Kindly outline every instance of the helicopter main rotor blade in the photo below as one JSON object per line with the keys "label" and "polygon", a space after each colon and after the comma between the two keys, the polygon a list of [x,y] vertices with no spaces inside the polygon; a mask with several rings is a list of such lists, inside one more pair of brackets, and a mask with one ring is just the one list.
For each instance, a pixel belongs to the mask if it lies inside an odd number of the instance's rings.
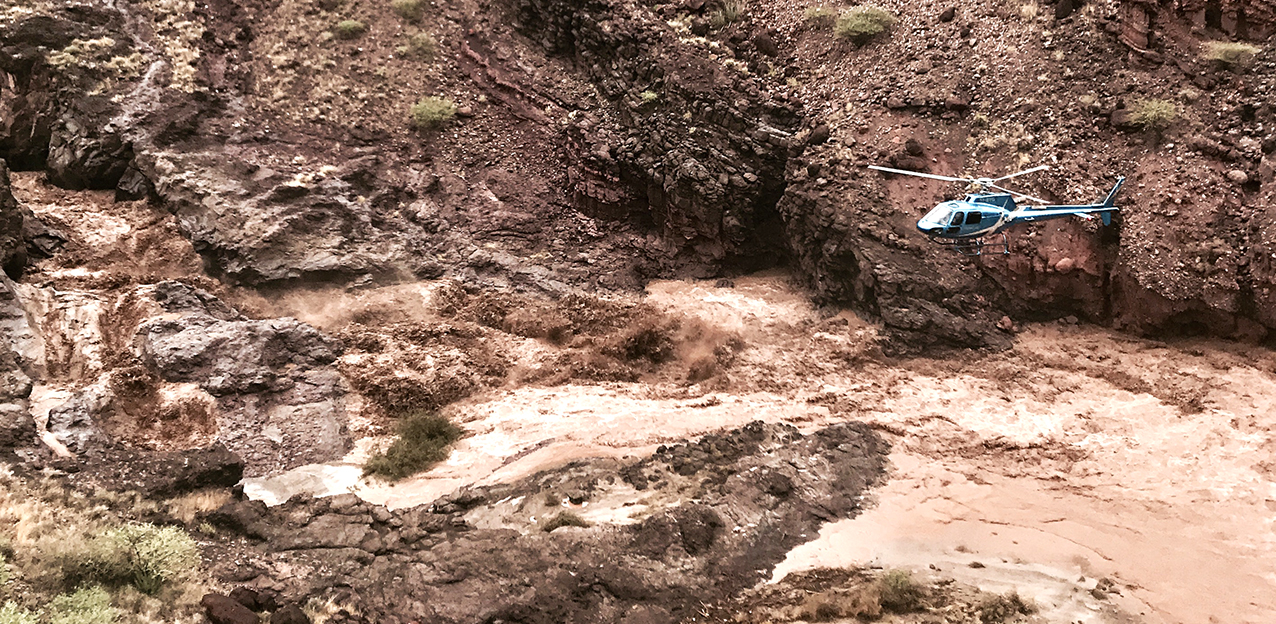
{"label": "helicopter main rotor blade", "polygon": [[1042,165],[1033,168],[993,179],[992,182],[998,182],[1027,174],[1049,169],[1049,165]]}
{"label": "helicopter main rotor blade", "polygon": [[959,178],[929,174],[911,171],[895,169],[870,165],[869,169],[892,173],[914,176],[952,182],[973,182],[974,180],[966,178]]}
{"label": "helicopter main rotor blade", "polygon": [[995,184],[990,183],[988,186],[1016,196],[1020,197],[1042,204],[1047,204],[1050,203],[1046,200],[1022,193],[1001,187]]}

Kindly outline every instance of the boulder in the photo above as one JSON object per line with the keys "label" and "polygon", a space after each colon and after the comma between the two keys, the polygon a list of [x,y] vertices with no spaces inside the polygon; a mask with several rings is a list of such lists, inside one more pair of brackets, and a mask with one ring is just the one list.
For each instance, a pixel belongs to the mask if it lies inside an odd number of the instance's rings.
{"label": "boulder", "polygon": [[295,603],[288,603],[272,613],[268,624],[311,624],[311,620],[299,606]]}
{"label": "boulder", "polygon": [[50,434],[69,450],[77,454],[83,454],[96,445],[106,441],[106,437],[95,423],[95,419],[109,403],[111,399],[110,393],[100,386],[91,386],[72,395],[69,400],[49,410],[46,428]]}
{"label": "boulder", "polygon": [[0,448],[9,448],[29,446],[35,443],[36,437],[36,428],[34,420],[24,405],[13,403],[0,403]]}
{"label": "boulder", "polygon": [[69,190],[94,189],[113,189],[120,181],[132,157],[131,146],[123,142],[118,134],[103,134],[90,130],[87,124],[70,117],[51,136],[46,166],[49,182]]}
{"label": "boulder", "polygon": [[211,593],[204,596],[200,602],[209,620],[214,624],[259,624],[258,615],[237,601],[225,595],[215,593]]}

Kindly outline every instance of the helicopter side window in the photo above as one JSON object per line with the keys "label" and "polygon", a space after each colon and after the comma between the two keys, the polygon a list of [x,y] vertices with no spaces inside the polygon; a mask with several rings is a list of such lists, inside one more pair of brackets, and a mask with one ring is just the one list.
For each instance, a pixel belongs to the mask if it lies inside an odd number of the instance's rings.
{"label": "helicopter side window", "polygon": [[949,225],[952,226],[960,226],[963,221],[963,212],[955,211],[952,215]]}
{"label": "helicopter side window", "polygon": [[971,211],[966,213],[965,222],[966,225],[976,225],[980,223],[982,219],[982,213],[978,211]]}

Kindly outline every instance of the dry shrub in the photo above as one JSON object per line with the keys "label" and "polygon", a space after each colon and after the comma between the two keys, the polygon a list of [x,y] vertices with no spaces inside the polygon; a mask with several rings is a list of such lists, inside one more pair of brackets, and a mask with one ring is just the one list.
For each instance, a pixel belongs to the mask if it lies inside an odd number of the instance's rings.
{"label": "dry shrub", "polygon": [[1146,99],[1135,102],[1131,108],[1131,122],[1143,129],[1158,132],[1169,128],[1178,117],[1178,109],[1174,103],[1164,99]]}
{"label": "dry shrub", "polygon": [[423,4],[422,0],[392,0],[391,5],[393,11],[406,21],[413,22],[419,21],[423,15]]}
{"label": "dry shrub", "polygon": [[846,618],[877,619],[882,615],[880,588],[872,584],[848,588],[834,588],[808,596],[800,608],[800,618],[809,621],[827,621]]}
{"label": "dry shrub", "polygon": [[187,493],[167,501],[163,505],[168,515],[186,525],[190,525],[195,519],[202,515],[215,510],[230,501],[232,495],[230,491],[224,488],[211,488]]}
{"label": "dry shrub", "polygon": [[977,607],[979,614],[980,622],[984,624],[998,624],[1018,615],[1029,615],[1037,611],[1036,606],[1020,597],[1016,591],[1007,594],[990,596],[981,601]]}
{"label": "dry shrub", "polygon": [[568,511],[564,511],[551,520],[547,522],[541,527],[544,532],[551,532],[559,528],[567,526],[584,527],[590,526],[588,522],[575,513]]}
{"label": "dry shrub", "polygon": [[24,608],[12,601],[6,601],[0,608],[0,624],[40,624],[40,619],[39,614]]}
{"label": "dry shrub", "polygon": [[1262,49],[1256,46],[1239,42],[1210,41],[1205,43],[1203,47],[1203,56],[1208,60],[1227,67],[1246,67],[1251,64]]}
{"label": "dry shrub", "polygon": [[897,20],[887,11],[876,7],[860,6],[849,9],[839,15],[834,26],[834,32],[837,37],[849,40],[859,45],[863,45],[873,38],[887,31]]}
{"label": "dry shrub", "polygon": [[335,25],[333,30],[334,34],[338,39],[347,40],[353,40],[363,35],[367,31],[367,26],[362,22],[355,20],[344,20]]}
{"label": "dry shrub", "polygon": [[888,571],[879,578],[877,583],[880,590],[880,602],[883,609],[897,613],[905,613],[915,611],[921,608],[925,593],[924,588],[916,582],[908,571],[896,569]]}
{"label": "dry shrub", "polygon": [[413,127],[419,129],[433,129],[441,127],[455,117],[457,108],[454,102],[450,99],[434,96],[428,96],[421,99],[410,108],[410,122]]}

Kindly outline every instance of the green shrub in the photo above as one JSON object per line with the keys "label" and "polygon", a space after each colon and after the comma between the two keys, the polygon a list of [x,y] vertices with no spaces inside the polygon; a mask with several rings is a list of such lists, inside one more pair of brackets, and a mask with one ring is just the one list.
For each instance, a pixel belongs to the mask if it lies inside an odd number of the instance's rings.
{"label": "green shrub", "polygon": [[420,20],[423,15],[423,4],[422,0],[392,0],[391,5],[394,12],[404,19],[410,22],[416,22]]}
{"label": "green shrub", "polygon": [[391,481],[397,481],[426,470],[436,463],[447,458],[450,444],[460,437],[462,430],[444,417],[431,412],[418,412],[404,418],[399,424],[398,437],[389,448],[370,457],[364,467],[364,475],[375,475]]}
{"label": "green shrub", "polygon": [[0,624],[39,624],[39,614],[28,610],[21,607],[12,601],[9,601],[0,606]]}
{"label": "green shrub", "polygon": [[406,45],[400,47],[397,51],[404,56],[409,56],[424,60],[427,60],[434,57],[437,52],[437,44],[434,38],[429,33],[419,32],[410,36]]}
{"label": "green shrub", "polygon": [[49,624],[112,624],[118,616],[118,610],[112,607],[110,595],[100,586],[82,588],[71,594],[58,596],[50,604],[51,614]]}
{"label": "green shrub", "polygon": [[922,587],[914,580],[908,571],[895,569],[887,572],[879,578],[880,592],[880,603],[883,609],[893,612],[900,613],[915,611],[920,608],[924,594]]}
{"label": "green shrub", "polygon": [[1204,58],[1223,65],[1244,67],[1249,65],[1261,51],[1259,47],[1244,43],[1232,42],[1211,41],[1204,44]]}
{"label": "green shrub", "polygon": [[834,26],[834,32],[839,38],[848,39],[858,44],[862,44],[889,29],[896,21],[894,17],[884,10],[876,7],[860,6],[848,10],[839,15]]}
{"label": "green shrub", "polygon": [[646,90],[640,93],[640,99],[642,104],[645,105],[653,103],[659,99],[659,94],[650,90]]}
{"label": "green shrub", "polygon": [[351,40],[359,37],[365,33],[367,29],[365,24],[356,20],[343,20],[334,27],[334,33],[337,38],[345,40]]}
{"label": "green shrub", "polygon": [[551,532],[559,528],[567,526],[588,527],[589,523],[575,513],[566,511],[560,513],[553,519],[545,523],[542,527],[543,532]]}
{"label": "green shrub", "polygon": [[812,23],[821,28],[831,27],[837,19],[837,14],[831,9],[825,6],[818,6],[814,7],[808,7],[804,12],[804,16],[807,21]]}
{"label": "green shrub", "polygon": [[410,119],[413,126],[419,129],[437,128],[454,118],[456,111],[456,106],[451,100],[434,96],[421,98],[410,110]]}
{"label": "green shrub", "polygon": [[182,529],[170,526],[159,527],[149,524],[129,524],[105,530],[89,540],[72,543],[52,555],[64,584],[71,587],[85,583],[96,583],[108,585],[131,585],[145,594],[156,594],[168,583],[186,575],[198,566],[199,558],[197,545]]}
{"label": "green shrub", "polygon": [[1177,117],[1178,113],[1175,105],[1170,101],[1158,99],[1150,99],[1137,101],[1131,108],[1131,122],[1145,130],[1160,131],[1169,127]]}

